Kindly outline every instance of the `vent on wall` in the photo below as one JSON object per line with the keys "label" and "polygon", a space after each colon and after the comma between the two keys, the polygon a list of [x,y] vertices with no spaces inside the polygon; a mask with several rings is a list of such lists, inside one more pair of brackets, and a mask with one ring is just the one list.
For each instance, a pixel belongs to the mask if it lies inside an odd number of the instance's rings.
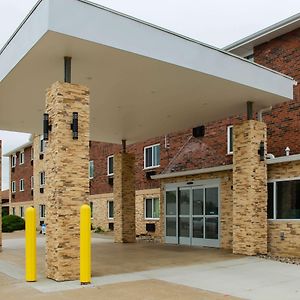
{"label": "vent on wall", "polygon": [[205,126],[203,125],[201,126],[200,126],[193,128],[193,137],[197,138],[202,137],[204,137],[205,133]]}
{"label": "vent on wall", "polygon": [[155,224],[153,223],[147,223],[146,226],[146,231],[149,232],[155,232]]}

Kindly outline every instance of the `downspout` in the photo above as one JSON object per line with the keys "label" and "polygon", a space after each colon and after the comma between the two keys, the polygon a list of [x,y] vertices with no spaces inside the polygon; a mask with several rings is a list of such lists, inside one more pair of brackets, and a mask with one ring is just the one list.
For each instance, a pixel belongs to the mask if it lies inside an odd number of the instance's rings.
{"label": "downspout", "polygon": [[263,121],[263,113],[268,112],[272,110],[272,106],[271,106],[261,109],[258,111],[257,120],[261,122]]}

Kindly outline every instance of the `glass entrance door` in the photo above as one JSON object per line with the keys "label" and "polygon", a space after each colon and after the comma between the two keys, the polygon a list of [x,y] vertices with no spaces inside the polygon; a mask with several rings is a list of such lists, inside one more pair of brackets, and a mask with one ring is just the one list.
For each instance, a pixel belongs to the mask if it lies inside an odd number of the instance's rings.
{"label": "glass entrance door", "polygon": [[190,245],[194,245],[214,247],[219,247],[219,190],[218,186],[204,186],[186,187],[178,187],[172,190],[166,191],[166,217],[165,221],[166,231],[166,243],[170,243]]}

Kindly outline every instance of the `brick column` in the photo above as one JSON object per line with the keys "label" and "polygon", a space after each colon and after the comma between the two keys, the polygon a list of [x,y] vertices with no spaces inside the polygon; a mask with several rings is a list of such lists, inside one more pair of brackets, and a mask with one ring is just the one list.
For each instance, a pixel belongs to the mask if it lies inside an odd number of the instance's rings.
{"label": "brick column", "polygon": [[131,243],[136,241],[135,216],[135,188],[134,165],[134,155],[127,153],[119,153],[114,156],[114,232],[115,242],[120,243]]}
{"label": "brick column", "polygon": [[250,120],[238,125],[234,126],[233,173],[233,253],[239,254],[250,255],[262,254],[267,253],[267,170],[265,161],[261,161],[258,152],[259,146],[262,140],[266,147],[266,124],[255,120]]}
{"label": "brick column", "polygon": [[[89,90],[84,86],[66,83],[55,82],[47,92],[46,101],[46,111],[49,115],[52,126],[45,152],[45,164],[46,184],[45,188],[46,198],[46,222],[47,226],[46,241],[46,276],[57,281],[74,280],[79,279],[79,241],[80,235],[79,228],[80,206],[84,203],[88,203],[89,187],[88,171],[89,155]],[[73,112],[78,112],[79,125],[78,132],[78,140],[73,140],[71,131],[72,115]]]}

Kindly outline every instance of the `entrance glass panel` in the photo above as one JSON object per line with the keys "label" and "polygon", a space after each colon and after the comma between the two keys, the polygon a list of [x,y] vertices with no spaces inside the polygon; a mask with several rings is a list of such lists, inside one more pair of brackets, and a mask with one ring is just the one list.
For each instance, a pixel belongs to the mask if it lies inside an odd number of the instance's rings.
{"label": "entrance glass panel", "polygon": [[166,191],[166,243],[172,243],[190,245],[194,245],[215,247],[219,247],[219,190],[218,186],[206,185],[201,186],[187,187],[178,187],[171,191]]}

